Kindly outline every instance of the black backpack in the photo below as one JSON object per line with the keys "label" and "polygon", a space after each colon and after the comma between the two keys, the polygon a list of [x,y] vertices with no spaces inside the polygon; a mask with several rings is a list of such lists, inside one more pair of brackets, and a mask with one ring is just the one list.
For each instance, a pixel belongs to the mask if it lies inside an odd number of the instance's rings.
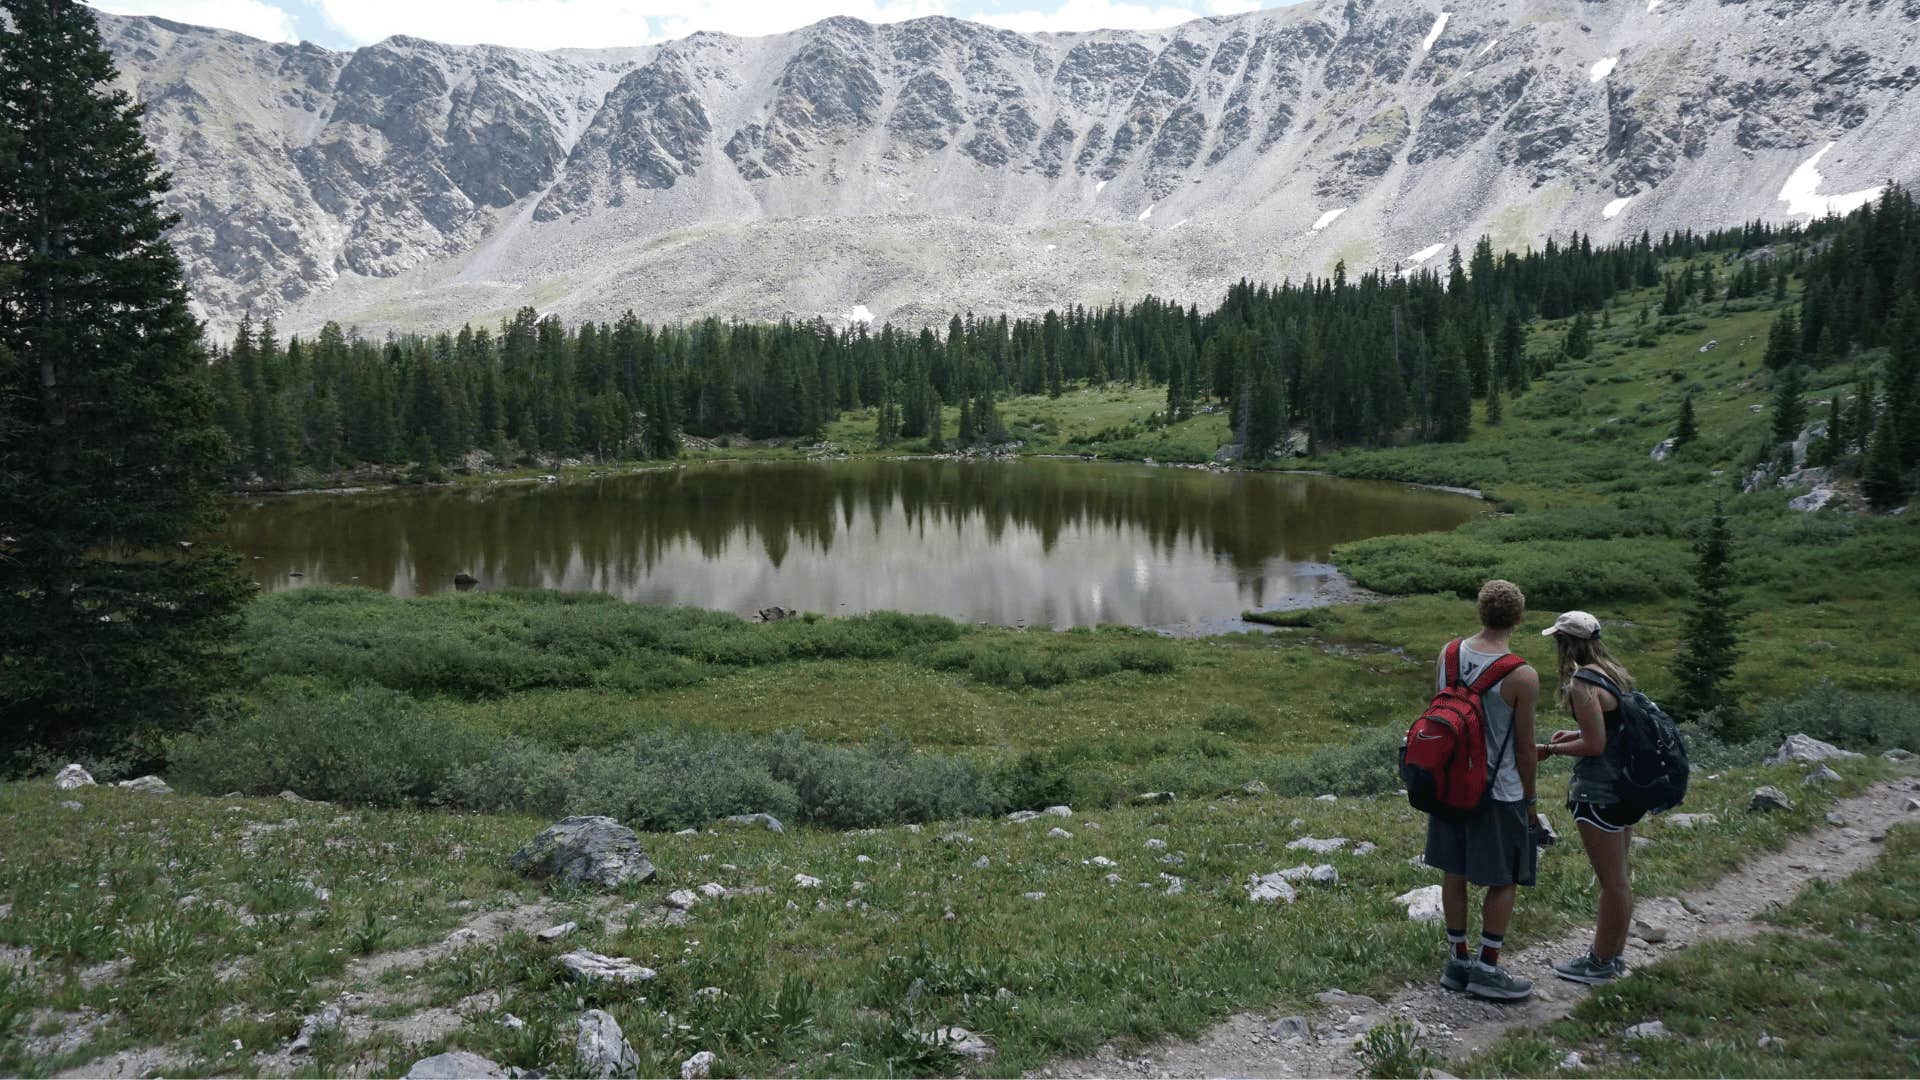
{"label": "black backpack", "polygon": [[1653,814],[1681,805],[1687,792],[1690,770],[1685,742],[1672,718],[1639,689],[1624,693],[1604,674],[1581,668],[1574,677],[1601,687],[1613,694],[1620,706],[1615,736],[1604,751],[1619,776],[1620,799],[1643,807]]}

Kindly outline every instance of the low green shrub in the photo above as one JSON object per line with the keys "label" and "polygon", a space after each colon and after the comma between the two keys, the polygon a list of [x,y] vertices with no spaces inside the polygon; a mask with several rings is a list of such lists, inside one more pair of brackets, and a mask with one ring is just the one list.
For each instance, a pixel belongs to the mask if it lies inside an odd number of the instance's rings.
{"label": "low green shrub", "polygon": [[454,722],[436,717],[408,695],[377,686],[360,685],[343,690],[305,682],[275,689],[259,710],[235,712],[199,733],[180,738],[169,746],[169,778],[184,790],[213,794],[236,790],[248,795],[266,795],[289,789],[305,797],[339,802],[396,805],[430,803],[455,770],[486,755],[488,741]]}
{"label": "low green shrub", "polygon": [[1178,665],[1173,651],[1162,643],[1142,639],[1066,644],[1045,648],[1006,642],[987,644],[956,642],[927,653],[925,662],[937,670],[963,672],[975,682],[1003,688],[1043,688],[1130,671],[1162,675],[1174,671]]}

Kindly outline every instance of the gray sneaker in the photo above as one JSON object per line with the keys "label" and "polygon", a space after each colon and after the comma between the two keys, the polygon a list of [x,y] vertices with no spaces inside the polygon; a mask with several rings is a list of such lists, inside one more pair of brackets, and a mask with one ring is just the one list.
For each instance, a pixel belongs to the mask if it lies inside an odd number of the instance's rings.
{"label": "gray sneaker", "polygon": [[1575,958],[1554,963],[1553,970],[1557,976],[1570,981],[1592,985],[1606,984],[1626,975],[1627,971],[1623,958],[1617,956],[1605,963],[1597,962],[1590,952]]}
{"label": "gray sneaker", "polygon": [[1472,960],[1450,956],[1439,982],[1443,988],[1452,991],[1462,991],[1467,990],[1474,964]]}
{"label": "gray sneaker", "polygon": [[1468,992],[1475,997],[1499,1001],[1522,1001],[1531,995],[1532,985],[1529,980],[1511,975],[1502,967],[1487,968],[1475,962],[1468,980]]}

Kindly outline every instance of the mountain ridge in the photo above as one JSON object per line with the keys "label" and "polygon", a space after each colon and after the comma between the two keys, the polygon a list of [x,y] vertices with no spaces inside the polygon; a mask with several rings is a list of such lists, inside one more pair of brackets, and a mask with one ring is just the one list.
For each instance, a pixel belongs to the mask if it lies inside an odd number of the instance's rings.
{"label": "mountain ridge", "polygon": [[127,89],[148,105],[147,131],[174,177],[175,234],[196,300],[218,333],[248,314],[303,331],[331,318],[375,333],[492,320],[526,303],[572,318],[610,318],[629,306],[648,318],[876,316],[911,325],[970,310],[1021,312],[1146,294],[1211,303],[1232,280],[1414,264],[1484,234],[1515,248],[1576,229],[1600,238],[1796,215],[1832,192],[1858,194],[1920,173],[1920,0],[1656,0],[1651,4],[1499,0],[1452,12],[1429,0],[1324,0],[1156,30],[1027,35],[941,16],[880,25],[840,16],[788,33],[748,39],[710,32],[634,48],[538,51],[393,37],[346,54],[143,17],[99,16]]}

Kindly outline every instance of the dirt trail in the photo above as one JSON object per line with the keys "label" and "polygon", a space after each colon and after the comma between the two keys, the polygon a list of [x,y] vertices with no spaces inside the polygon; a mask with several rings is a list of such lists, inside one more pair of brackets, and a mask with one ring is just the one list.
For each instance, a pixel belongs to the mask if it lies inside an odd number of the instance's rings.
{"label": "dirt trail", "polygon": [[[1526,1003],[1498,1005],[1442,990],[1435,982],[1407,988],[1385,1004],[1334,989],[1320,995],[1322,1009],[1309,1016],[1310,1034],[1288,1041],[1269,1034],[1280,1014],[1244,1013],[1230,1017],[1194,1041],[1165,1041],[1130,1051],[1110,1044],[1089,1057],[1058,1062],[1037,1074],[1044,1077],[1315,1077],[1356,1075],[1362,1066],[1353,1044],[1372,1027],[1394,1015],[1421,1022],[1420,1044],[1444,1060],[1459,1060],[1479,1052],[1512,1028],[1537,1026],[1569,1014],[1590,989],[1552,976],[1551,962],[1581,953],[1590,942],[1589,926],[1506,956],[1507,969],[1534,982],[1535,994]],[[1789,900],[1811,881],[1843,879],[1875,860],[1890,825],[1920,820],[1902,807],[1911,792],[1920,791],[1920,779],[1902,777],[1880,782],[1833,808],[1838,823],[1796,838],[1783,850],[1755,859],[1707,888],[1676,898],[1640,899],[1627,955],[1629,965],[1646,965],[1699,941],[1748,938],[1768,928],[1754,919],[1768,907]],[[1569,857],[1582,858],[1575,843]]]}

